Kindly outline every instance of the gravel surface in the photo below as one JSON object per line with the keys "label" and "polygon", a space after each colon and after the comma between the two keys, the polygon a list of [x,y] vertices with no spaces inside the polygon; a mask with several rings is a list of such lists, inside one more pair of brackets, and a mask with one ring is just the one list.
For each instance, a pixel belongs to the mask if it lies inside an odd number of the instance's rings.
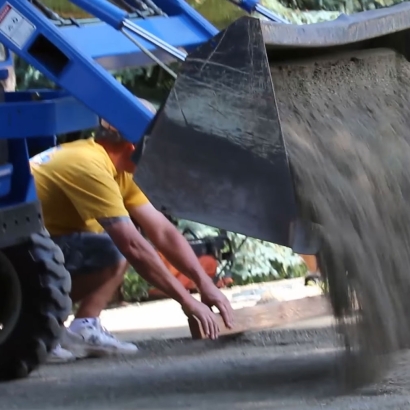
{"label": "gravel surface", "polygon": [[0,385],[0,409],[8,410],[17,409],[31,410],[66,409],[78,410],[139,409],[238,409],[242,410],[303,409],[400,409],[409,408],[410,398],[408,375],[410,371],[410,356],[406,351],[397,358],[397,365],[384,381],[356,392],[344,392],[337,380],[339,351],[336,347],[334,330],[328,328],[304,330],[285,330],[273,332],[251,333],[237,338],[220,340],[216,342],[202,341],[195,342],[187,339],[145,341],[140,344],[141,352],[134,357],[111,359],[90,359],[66,365],[51,365],[45,366],[25,380]]}

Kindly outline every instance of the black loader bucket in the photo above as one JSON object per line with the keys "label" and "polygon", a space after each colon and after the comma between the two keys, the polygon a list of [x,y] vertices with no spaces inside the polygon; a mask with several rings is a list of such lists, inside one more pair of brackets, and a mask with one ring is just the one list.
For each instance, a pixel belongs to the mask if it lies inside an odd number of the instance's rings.
{"label": "black loader bucket", "polygon": [[[338,123],[353,120],[340,115],[330,101],[337,95],[348,98],[353,85],[364,92],[382,80],[396,58],[394,50],[407,57],[408,46],[406,42],[410,25],[410,9],[407,3],[392,8],[360,13],[351,17],[343,16],[334,21],[303,26],[278,24],[249,17],[243,17],[190,54],[182,65],[175,84],[166,102],[157,114],[136,179],[156,207],[178,217],[203,223],[293,248],[298,253],[314,254],[318,251],[319,243],[306,220],[314,218],[312,209],[300,209],[288,157],[287,129],[299,133],[299,138],[309,145],[308,132],[322,132],[326,124],[312,118],[309,105],[317,107],[323,117]],[[383,65],[387,60],[388,66],[378,71],[379,77],[366,76],[366,71],[373,65]],[[341,81],[334,78],[339,72]],[[367,74],[377,72],[374,68]]]}
{"label": "black loader bucket", "polygon": [[239,20],[208,43],[200,47],[188,57],[165,104],[156,118],[136,179],[156,206],[176,216],[288,246],[292,243],[291,228],[297,217],[295,195],[279,119],[266,49],[260,21],[252,18],[245,18]]}

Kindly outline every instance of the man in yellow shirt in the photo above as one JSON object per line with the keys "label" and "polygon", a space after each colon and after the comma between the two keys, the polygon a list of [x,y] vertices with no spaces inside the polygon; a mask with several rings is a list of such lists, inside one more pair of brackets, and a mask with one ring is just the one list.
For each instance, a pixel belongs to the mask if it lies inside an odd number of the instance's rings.
{"label": "man in yellow shirt", "polygon": [[[186,240],[163,214],[155,209],[132,179],[137,166],[130,158],[140,148],[126,141],[117,131],[103,120],[96,131],[95,138],[67,143],[44,152],[31,159],[31,167],[38,195],[42,205],[45,224],[53,239],[63,251],[66,267],[72,278],[72,301],[80,303],[76,316],[58,346],[50,357],[50,361],[66,361],[88,356],[133,353],[138,350],[134,344],[120,342],[100,325],[99,316],[120,286],[129,263],[145,279],[180,303],[185,313],[198,318],[211,339],[217,338],[219,331],[215,315],[208,306],[216,306],[221,313],[227,327],[232,327],[233,311],[229,302],[203,270],[190,246]],[[196,283],[201,294],[202,303],[193,298],[167,269],[152,245],[141,235],[137,227],[141,228],[152,243],[172,264]]]}

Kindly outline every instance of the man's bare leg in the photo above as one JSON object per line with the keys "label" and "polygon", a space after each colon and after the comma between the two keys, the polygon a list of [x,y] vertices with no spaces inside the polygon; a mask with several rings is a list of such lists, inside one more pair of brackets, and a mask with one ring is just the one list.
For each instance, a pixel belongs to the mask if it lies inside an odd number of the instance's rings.
{"label": "man's bare leg", "polygon": [[306,265],[309,272],[314,273],[319,272],[318,267],[317,259],[315,255],[308,255],[300,254],[301,257],[304,261]]}
{"label": "man's bare leg", "polygon": [[308,284],[310,280],[317,281],[321,279],[321,274],[318,266],[317,257],[314,255],[309,255],[299,254],[299,255],[304,261],[307,267],[308,271],[307,275],[305,277],[305,285],[307,285]]}
{"label": "man's bare leg", "polygon": [[66,267],[71,272],[72,284],[72,300],[80,304],[78,312],[61,340],[61,346],[67,351],[71,352],[78,358],[92,356],[135,353],[139,349],[133,344],[119,341],[105,329],[101,325],[99,317],[103,309],[108,305],[117,289],[122,283],[128,264],[107,234],[98,234],[83,232],[61,237],[53,238],[61,248],[64,254]]}
{"label": "man's bare leg", "polygon": [[115,265],[98,272],[85,275],[72,276],[72,291],[71,296],[74,303],[80,302],[79,308],[76,314],[76,319],[98,317],[111,300],[118,288],[123,282],[126,271],[129,265],[125,259]]}

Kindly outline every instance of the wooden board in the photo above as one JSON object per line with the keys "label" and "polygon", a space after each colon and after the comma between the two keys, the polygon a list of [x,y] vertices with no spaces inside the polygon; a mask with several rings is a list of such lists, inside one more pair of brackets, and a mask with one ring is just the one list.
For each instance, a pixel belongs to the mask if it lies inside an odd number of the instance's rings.
{"label": "wooden board", "polygon": [[[282,326],[289,323],[321,316],[331,314],[331,309],[328,301],[325,296],[314,296],[293,300],[280,302],[278,301],[235,310],[235,326],[232,330],[226,328],[220,315],[217,315],[220,331],[220,336],[238,334],[247,331],[253,331]],[[203,339],[207,338],[199,322],[196,318],[189,318],[188,322],[191,334],[193,339]]]}

